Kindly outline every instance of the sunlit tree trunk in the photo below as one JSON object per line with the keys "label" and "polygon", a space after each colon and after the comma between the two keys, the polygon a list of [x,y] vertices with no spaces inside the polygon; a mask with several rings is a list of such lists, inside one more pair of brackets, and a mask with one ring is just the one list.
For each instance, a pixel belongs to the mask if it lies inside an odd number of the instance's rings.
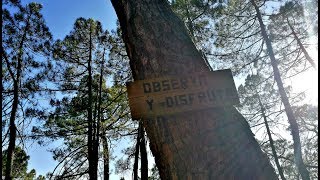
{"label": "sunlit tree trunk", "polygon": [[[213,108],[154,118],[142,119],[148,137],[150,141],[150,147],[160,174],[161,179],[203,179],[241,179],[270,180],[277,179],[276,175],[266,155],[262,152],[251,131],[248,124],[241,114],[233,107],[227,107]],[[127,53],[130,59],[130,64],[134,80],[152,79],[157,77],[168,76],[183,75],[187,76],[196,72],[208,72],[209,70],[201,55],[197,50],[189,36],[183,23],[172,11],[167,1],[163,0],[111,0],[115,9],[120,22]]]}
{"label": "sunlit tree trunk", "polygon": [[317,69],[316,65],[314,61],[310,56],[309,54],[300,40],[300,39],[297,35],[294,29],[290,23],[288,19],[287,18],[287,22],[293,35],[294,35],[294,38],[297,42],[300,48],[304,54],[305,57],[315,70],[316,69]]}
{"label": "sunlit tree trunk", "polygon": [[294,146],[294,150],[295,162],[299,172],[301,175],[303,180],[309,180],[310,178],[308,170],[307,170],[302,158],[301,144],[300,140],[299,129],[298,124],[295,117],[291,106],[284,88],[279,69],[278,68],[278,63],[275,57],[272,46],[267,34],[264,23],[263,23],[261,14],[259,9],[255,2],[255,0],[250,0],[256,11],[260,26],[261,30],[261,33],[266,43],[269,57],[270,57],[272,68],[273,68],[274,78],[277,84],[281,98],[283,104],[284,104],[286,115],[287,115],[290,126],[291,133],[293,138]]}
{"label": "sunlit tree trunk", "polygon": [[277,153],[276,154],[276,149],[274,145],[274,141],[272,137],[271,133],[267,119],[267,117],[265,113],[265,108],[264,108],[259,96],[258,94],[259,101],[259,105],[261,109],[262,116],[264,120],[264,123],[266,127],[268,137],[270,146],[272,151],[272,154],[275,160],[276,166],[278,170],[280,176],[282,180],[286,180],[285,176],[284,175],[282,167],[280,165]]}

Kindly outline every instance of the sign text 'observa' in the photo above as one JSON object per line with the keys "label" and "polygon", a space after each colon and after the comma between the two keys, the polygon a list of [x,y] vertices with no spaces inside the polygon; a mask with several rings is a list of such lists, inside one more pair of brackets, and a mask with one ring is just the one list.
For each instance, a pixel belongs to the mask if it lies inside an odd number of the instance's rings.
{"label": "sign text 'observa'", "polygon": [[229,106],[240,103],[234,83],[231,71],[228,69],[226,70],[222,70],[210,72],[204,72],[181,76],[164,77],[138,81],[127,83],[127,89],[132,118],[137,119],[161,115],[166,115],[183,112],[204,109],[212,107],[225,106]]}

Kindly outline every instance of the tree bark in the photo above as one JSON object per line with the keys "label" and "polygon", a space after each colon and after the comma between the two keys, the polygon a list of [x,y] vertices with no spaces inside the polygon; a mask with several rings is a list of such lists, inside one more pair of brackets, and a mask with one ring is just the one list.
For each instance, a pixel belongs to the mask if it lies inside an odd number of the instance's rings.
{"label": "tree bark", "polygon": [[266,43],[269,57],[270,57],[271,63],[273,69],[274,77],[278,87],[282,102],[284,105],[286,114],[289,122],[294,144],[294,150],[295,162],[299,172],[302,177],[303,180],[310,180],[310,176],[308,170],[307,170],[302,158],[301,145],[299,131],[298,124],[295,117],[291,106],[284,88],[279,69],[278,68],[278,63],[276,59],[275,58],[273,50],[270,39],[269,39],[267,34],[266,29],[262,20],[261,14],[259,9],[254,0],[250,0],[256,11],[260,26],[261,30],[262,37],[263,37]]}
{"label": "tree bark", "polygon": [[261,107],[261,111],[264,121],[264,123],[266,127],[267,133],[269,140],[269,141],[273,156],[275,160],[276,166],[278,170],[280,176],[282,180],[286,180],[285,176],[284,176],[282,167],[280,165],[277,153],[276,154],[276,149],[274,145],[274,143],[269,126],[265,112],[265,108],[264,108],[259,96],[258,94],[260,109]]}
{"label": "tree bark", "polygon": [[90,25],[89,44],[90,42],[89,49],[88,69],[88,80],[87,84],[88,88],[88,109],[87,107],[88,115],[88,152],[89,172],[89,176],[90,180],[97,180],[97,168],[94,167],[96,166],[94,162],[95,157],[94,152],[94,140],[95,138],[93,136],[94,132],[93,125],[94,124],[92,114],[92,69],[91,65],[92,59],[92,28]]}
{"label": "tree bark", "polygon": [[[266,156],[261,150],[250,129],[249,125],[240,113],[231,105],[230,107],[211,108],[198,111],[188,112],[151,118],[142,119],[148,137],[150,141],[150,147],[160,174],[161,179],[188,179],[241,179],[270,180],[277,179],[275,172]],[[209,70],[200,54],[192,42],[183,23],[172,11],[166,0],[111,0],[118,16],[122,31],[123,38],[130,61],[130,65],[134,80],[152,79],[157,77],[181,75],[189,75],[196,72],[208,72]]]}
{"label": "tree bark", "polygon": [[138,128],[137,140],[135,148],[134,162],[133,169],[133,180],[138,180],[138,168],[139,156],[140,140],[140,134],[141,136],[140,129],[141,131],[140,124]]}
{"label": "tree bark", "polygon": [[103,168],[104,166],[104,180],[109,180],[109,174],[110,176],[109,171],[109,149],[108,145],[107,138],[104,134],[102,137],[103,143],[103,152],[104,164]]}
{"label": "tree bark", "polygon": [[[5,178],[5,180],[10,180],[13,178],[12,175],[12,166],[14,157],[14,153],[16,136],[16,127],[15,122],[17,111],[19,100],[18,87],[19,89],[19,80],[20,78],[18,74],[16,80],[14,80],[14,96],[12,106],[12,110],[10,116],[9,136],[9,142],[6,165]],[[21,62],[22,61],[18,60],[18,69],[20,65],[20,69],[21,67]]]}
{"label": "tree bark", "polygon": [[141,180],[148,180],[148,162],[146,146],[145,136],[145,132],[143,126],[142,121],[139,122],[140,134],[140,146],[141,162]]}
{"label": "tree bark", "polygon": [[[96,127],[95,140],[93,145],[94,159],[94,164],[96,171],[98,171],[99,155],[99,151],[100,133],[100,124],[102,117],[102,112],[101,108],[102,102],[102,91],[104,67],[104,63],[105,49],[103,51],[103,56],[102,56],[100,72],[99,85],[99,91],[98,96],[99,94],[98,101],[98,117],[96,121],[93,123],[96,123]],[[108,175],[109,173],[109,166],[108,168]]]}

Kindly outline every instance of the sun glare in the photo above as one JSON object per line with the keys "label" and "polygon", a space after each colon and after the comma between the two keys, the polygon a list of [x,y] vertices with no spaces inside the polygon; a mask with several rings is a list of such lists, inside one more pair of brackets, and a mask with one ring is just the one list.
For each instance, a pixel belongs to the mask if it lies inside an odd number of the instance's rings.
{"label": "sun glare", "polygon": [[[311,68],[306,72],[296,78],[292,81],[292,86],[294,91],[298,93],[299,92],[305,91],[306,98],[304,103],[318,105],[318,52],[318,39],[315,35],[316,32],[313,31],[314,28],[308,28],[309,40],[310,47],[306,47],[309,54],[316,65],[317,69]],[[309,8],[304,9],[305,19],[308,24],[312,27],[314,22],[314,20],[312,20],[312,13],[313,13],[315,9],[311,9],[316,6],[306,6],[308,5],[304,6]]]}
{"label": "sun glare", "polygon": [[310,68],[305,72],[300,75],[297,76],[291,81],[292,83],[293,92],[296,93],[305,92],[306,97],[304,101],[300,103],[304,103],[318,105],[318,68],[316,71],[314,68]]}

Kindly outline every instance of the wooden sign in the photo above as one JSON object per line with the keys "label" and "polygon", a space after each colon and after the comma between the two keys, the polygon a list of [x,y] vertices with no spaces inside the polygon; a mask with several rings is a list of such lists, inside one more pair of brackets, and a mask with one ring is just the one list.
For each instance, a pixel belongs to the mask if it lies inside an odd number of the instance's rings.
{"label": "wooden sign", "polygon": [[133,119],[139,119],[145,117],[151,117],[161,115],[167,115],[175,113],[204,109],[212,107],[233,105],[239,103],[238,95],[234,83],[230,68],[225,70],[222,70],[210,72],[204,72],[192,74],[185,76],[164,77],[132,82],[127,83],[127,88],[129,101],[129,105],[131,110],[131,115]]}

